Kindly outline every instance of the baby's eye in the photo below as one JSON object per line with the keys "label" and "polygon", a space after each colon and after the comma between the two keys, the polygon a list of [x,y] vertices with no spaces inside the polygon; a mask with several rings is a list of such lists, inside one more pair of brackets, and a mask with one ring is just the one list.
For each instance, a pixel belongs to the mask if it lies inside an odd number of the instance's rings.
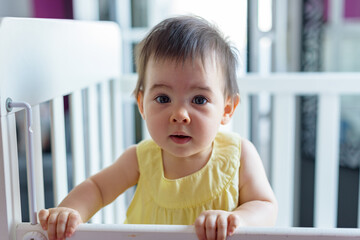
{"label": "baby's eye", "polygon": [[170,98],[168,96],[164,95],[159,95],[161,96],[157,96],[155,99],[156,102],[161,103],[168,103],[170,102]]}
{"label": "baby's eye", "polygon": [[209,101],[203,96],[195,96],[192,101],[194,104],[202,105],[207,103]]}

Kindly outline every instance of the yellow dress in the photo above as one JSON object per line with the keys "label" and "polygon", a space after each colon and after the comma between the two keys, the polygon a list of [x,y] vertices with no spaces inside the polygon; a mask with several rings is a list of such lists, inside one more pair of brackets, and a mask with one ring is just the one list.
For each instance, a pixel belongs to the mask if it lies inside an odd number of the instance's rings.
{"label": "yellow dress", "polygon": [[238,134],[231,133],[218,133],[214,141],[212,154],[207,164],[200,170],[190,175],[174,180],[164,178],[161,150],[159,146],[152,140],[145,140],[138,144],[137,149],[137,155],[140,174],[135,193],[127,212],[127,217],[125,223],[134,224],[166,224],[189,225],[193,224],[198,215],[205,210],[220,210],[233,211],[238,205],[239,186],[238,188],[241,147],[241,140]]}

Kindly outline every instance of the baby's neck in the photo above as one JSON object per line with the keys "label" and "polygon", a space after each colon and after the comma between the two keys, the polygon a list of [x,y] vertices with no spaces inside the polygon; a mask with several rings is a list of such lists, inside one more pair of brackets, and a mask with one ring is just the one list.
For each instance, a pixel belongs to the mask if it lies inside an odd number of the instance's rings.
{"label": "baby's neck", "polygon": [[172,155],[168,153],[163,150],[162,152],[163,170],[165,178],[170,179],[178,179],[192,174],[198,171],[204,167],[208,162],[211,156],[212,150],[211,146],[208,150],[198,154],[187,157],[177,157]]}

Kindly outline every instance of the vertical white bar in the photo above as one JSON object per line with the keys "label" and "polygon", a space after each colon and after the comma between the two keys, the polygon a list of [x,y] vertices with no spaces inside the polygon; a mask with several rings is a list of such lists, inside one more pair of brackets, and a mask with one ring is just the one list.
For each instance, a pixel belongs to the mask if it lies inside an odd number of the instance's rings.
{"label": "vertical white bar", "polygon": [[337,223],[338,184],[339,164],[339,147],[340,109],[339,96],[337,95],[319,95],[317,123],[316,152],[315,175],[315,189],[314,212],[314,227],[336,227]]}
{"label": "vertical white bar", "polygon": [[330,0],[329,3],[329,9],[328,20],[329,26],[328,28],[330,32],[329,40],[331,45],[331,54],[330,59],[331,57],[330,64],[331,64],[330,69],[333,71],[340,71],[339,66],[341,66],[340,61],[340,55],[341,57],[340,49],[339,47],[341,43],[343,22],[344,17],[343,17],[345,1],[341,0]]}
{"label": "vertical white bar", "polygon": [[35,105],[37,106],[32,106],[33,118],[33,127],[32,125],[34,143],[33,148],[34,146],[34,157],[35,165],[34,169],[35,171],[36,195],[37,208],[38,212],[41,209],[45,208],[44,190],[43,171],[42,145],[41,138],[41,128],[40,113],[40,109],[39,105]]}
{"label": "vertical white bar", "polygon": [[94,175],[96,173],[100,170],[100,154],[99,131],[99,110],[98,106],[99,102],[99,99],[96,86],[90,86],[86,91],[86,100],[87,104],[86,104],[88,116],[87,114],[87,120],[88,122],[86,131],[88,132],[87,145],[88,143],[88,160],[89,168],[88,176]]}
{"label": "vertical white bar", "polygon": [[271,183],[279,204],[279,211],[277,225],[283,227],[290,227],[293,225],[294,191],[294,180],[295,150],[294,146],[295,142],[295,96],[285,94],[283,95],[274,96],[273,115],[273,143],[272,162]]}
{"label": "vertical white bar", "polygon": [[67,163],[66,148],[65,132],[64,109],[63,97],[61,96],[53,99],[50,103],[51,119],[51,144],[52,152],[53,174],[54,203],[55,207],[63,200],[68,193]]}
{"label": "vertical white bar", "polygon": [[146,122],[142,119],[141,118],[142,126],[142,139],[150,139],[151,137],[147,127]]}
{"label": "vertical white bar", "polygon": [[[88,171],[87,176],[95,175],[100,169],[100,154],[99,131],[99,98],[96,85],[92,85],[87,88],[85,92],[86,100],[87,117],[86,115],[87,122],[87,126],[86,130],[87,134],[86,142],[87,146],[86,150],[87,152],[87,167]],[[97,212],[91,219],[91,223],[101,223],[102,221],[101,212]]]}
{"label": "vertical white bar", "polygon": [[[121,30],[124,35],[132,35],[130,34],[125,34],[127,33],[131,33],[131,0],[115,0],[115,13],[116,21],[119,25]],[[133,54],[132,47],[132,39],[130,38],[126,38],[122,39],[122,59],[128,59],[126,60],[132,59]],[[122,68],[125,73],[131,73],[132,71],[133,65],[132,67],[133,63],[132,61],[122,61]]]}
{"label": "vertical white bar", "polygon": [[[110,109],[111,105],[110,98],[110,85],[109,80],[100,84],[100,117],[101,115],[100,122],[100,135],[101,143],[100,141],[101,150],[102,168],[106,168],[113,162],[112,155],[111,121],[111,116]],[[113,204],[104,207],[104,223],[110,223],[108,224],[114,223],[114,208]]]}
{"label": "vertical white bar", "polygon": [[74,19],[83,20],[92,20],[94,21],[99,20],[99,1],[97,0],[73,0],[73,11]]}
{"label": "vertical white bar", "polygon": [[79,184],[85,180],[85,168],[84,145],[84,140],[83,117],[82,94],[81,90],[74,91],[69,97],[70,117],[71,133],[72,154],[73,170],[73,185],[75,186]]}
{"label": "vertical white bar", "polygon": [[110,98],[110,84],[109,82],[105,82],[100,84],[100,135],[101,143],[100,141],[101,150],[102,168],[108,167],[112,162],[112,158],[111,129],[111,115],[110,111],[111,107]]}
{"label": "vertical white bar", "polygon": [[[112,151],[113,149],[112,159],[116,159],[120,156],[124,149],[124,143],[123,139],[124,135],[123,128],[122,129],[123,124],[122,105],[123,103],[121,93],[120,82],[119,78],[111,81],[111,104],[112,130],[113,128],[112,135]],[[115,223],[118,224],[124,223],[126,216],[126,202],[125,196],[126,192],[121,195],[116,199],[115,204]]]}
{"label": "vertical white bar", "polygon": [[247,139],[249,139],[250,127],[250,117],[249,98],[250,96],[245,92],[241,92],[240,97],[240,102],[232,118],[232,120],[233,130],[238,133],[243,137]]}
{"label": "vertical white bar", "polygon": [[0,117],[0,214],[0,227],[1,237],[5,239],[15,239],[15,232],[16,224],[21,222],[21,211],[20,194],[18,162],[18,157],[16,133],[16,129],[15,114],[11,114]]}
{"label": "vertical white bar", "polygon": [[276,14],[273,15],[275,19],[275,32],[276,30],[275,38],[276,38],[274,42],[275,42],[276,46],[275,51],[275,67],[276,71],[282,72],[286,72],[287,70],[288,58],[287,50],[288,48],[286,47],[288,38],[288,32],[289,34],[288,27],[288,22],[290,21],[284,21],[284,19],[288,19],[289,10],[288,7],[288,0],[276,0],[275,3],[275,10]]}

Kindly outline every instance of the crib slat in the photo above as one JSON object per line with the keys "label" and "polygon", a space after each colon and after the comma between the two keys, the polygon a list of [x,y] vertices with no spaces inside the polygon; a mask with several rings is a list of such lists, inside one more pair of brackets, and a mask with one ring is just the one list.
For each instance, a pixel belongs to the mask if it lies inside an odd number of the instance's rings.
{"label": "crib slat", "polygon": [[41,138],[40,109],[39,105],[35,105],[37,106],[32,106],[33,125],[32,127],[34,134],[33,132],[34,142],[34,150],[35,170],[35,174],[36,192],[37,210],[39,210],[45,208],[44,187],[43,174],[43,170],[42,145]]}
{"label": "crib slat", "polygon": [[[87,134],[86,141],[86,154],[87,176],[88,177],[97,173],[100,169],[100,153],[99,130],[99,110],[98,106],[99,102],[99,98],[96,85],[92,85],[87,88],[85,92],[85,105],[87,113],[86,118],[87,122],[87,126],[86,130]],[[101,212],[97,212],[91,219],[91,223],[102,223],[102,217]]]}
{"label": "crib slat", "polygon": [[14,239],[14,234],[13,223],[21,222],[21,210],[19,177],[18,156],[16,132],[16,127],[15,114],[13,113],[0,117],[0,189],[0,230],[1,234],[4,239]]}
{"label": "crib slat", "polygon": [[316,158],[315,169],[315,190],[314,213],[314,227],[336,227],[337,219],[338,180],[339,168],[339,132],[340,122],[339,124],[340,109],[339,96],[334,94],[324,95],[319,95],[317,126]]}
{"label": "crib slat", "polygon": [[279,210],[277,226],[288,227],[293,226],[294,212],[294,207],[293,203],[294,199],[294,167],[295,155],[294,151],[295,135],[295,96],[283,94],[281,95],[274,96],[273,115],[273,144],[272,163],[271,182],[280,207]]}
{"label": "crib slat", "polygon": [[70,118],[71,132],[72,155],[73,169],[73,185],[75,186],[79,184],[85,180],[85,169],[84,146],[84,137],[83,120],[82,91],[78,90],[72,93],[69,97]]}
{"label": "crib slat", "polygon": [[88,171],[87,176],[90,176],[96,173],[100,170],[100,160],[99,125],[99,113],[98,109],[99,99],[96,86],[91,86],[85,91],[86,98],[87,120],[87,127],[86,131],[88,135],[87,136],[87,146],[86,151],[87,149]]}
{"label": "crib slat", "polygon": [[123,98],[121,94],[121,86],[120,81],[119,79],[115,79],[110,82],[111,98],[111,117],[112,139],[112,148],[113,152],[112,155],[112,159],[115,159],[120,156],[120,154],[124,151],[123,130],[123,113],[122,115],[123,108],[122,104],[123,102]]}
{"label": "crib slat", "polygon": [[146,123],[144,119],[141,119],[142,127],[142,139],[150,139],[151,137],[147,127]]}
{"label": "crib slat", "polygon": [[241,92],[241,96],[240,94],[241,99],[236,111],[234,113],[232,121],[233,126],[233,130],[238,133],[243,137],[247,139],[249,139],[250,119],[250,115],[249,100],[250,96],[245,92]]}
{"label": "crib slat", "polygon": [[[101,118],[100,119],[100,139],[101,152],[102,168],[106,168],[113,162],[112,155],[112,146],[111,139],[112,141],[111,132],[111,116],[110,109],[111,105],[110,98],[110,86],[109,82],[105,82],[100,84],[100,114]],[[114,205],[110,204],[104,208],[103,213],[104,211],[104,223],[114,223]]]}
{"label": "crib slat", "polygon": [[63,98],[62,96],[53,99],[50,103],[51,119],[51,145],[52,151],[53,173],[53,178],[54,200],[54,205],[57,206],[65,197],[68,193],[67,167],[66,145],[65,134],[64,108]]}
{"label": "crib slat", "polygon": [[102,168],[104,168],[108,166],[112,163],[112,159],[111,128],[111,116],[110,109],[111,105],[110,98],[110,87],[109,82],[105,82],[101,84],[100,85],[100,117],[101,115],[100,124],[100,130],[101,140],[100,145],[101,143],[102,164]]}
{"label": "crib slat", "polygon": [[[123,101],[122,100],[120,80],[119,79],[115,79],[110,82],[111,96],[111,116],[112,138],[112,159],[117,159],[124,150],[123,131],[123,122],[122,105]],[[115,223],[118,224],[124,223],[125,219],[126,207],[126,202],[125,193],[118,197],[115,201],[114,206],[115,210],[114,219]]]}

